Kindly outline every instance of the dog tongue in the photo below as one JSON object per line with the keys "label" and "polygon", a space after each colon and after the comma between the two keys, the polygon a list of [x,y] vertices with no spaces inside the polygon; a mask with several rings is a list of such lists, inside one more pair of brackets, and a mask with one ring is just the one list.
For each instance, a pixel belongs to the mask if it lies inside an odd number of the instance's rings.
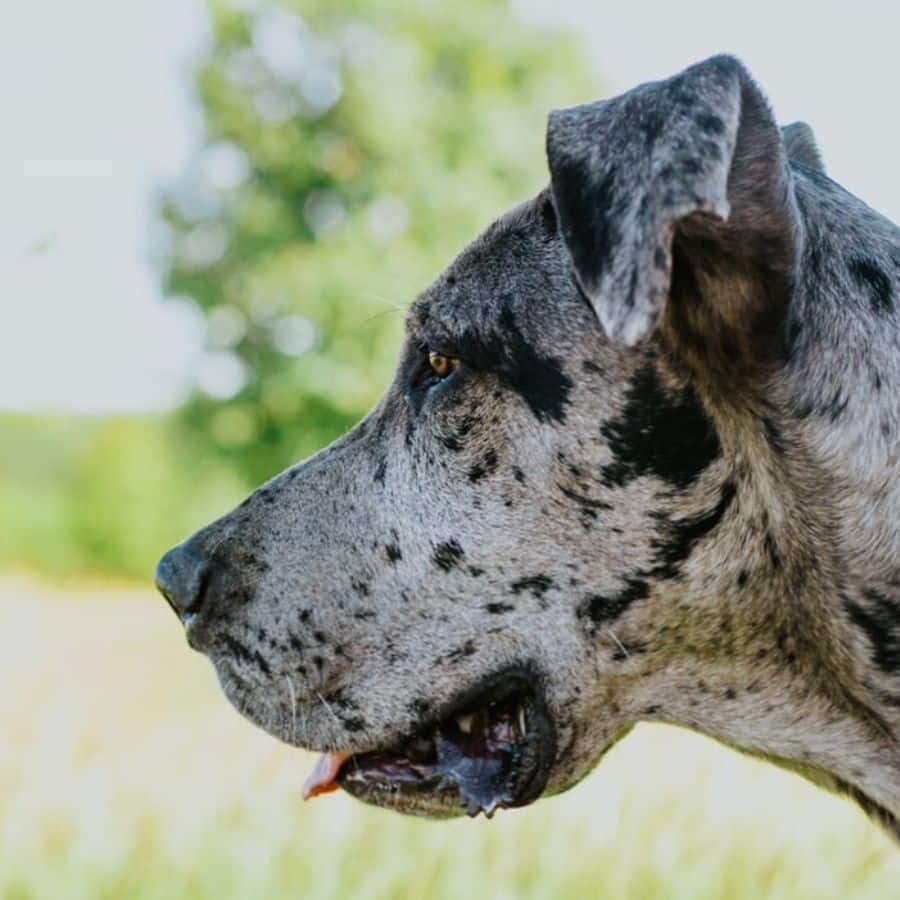
{"label": "dog tongue", "polygon": [[319,756],[314,768],[307,779],[303,787],[303,799],[307,800],[318,795],[333,792],[339,788],[336,778],[342,764],[352,754],[346,753],[327,753]]}

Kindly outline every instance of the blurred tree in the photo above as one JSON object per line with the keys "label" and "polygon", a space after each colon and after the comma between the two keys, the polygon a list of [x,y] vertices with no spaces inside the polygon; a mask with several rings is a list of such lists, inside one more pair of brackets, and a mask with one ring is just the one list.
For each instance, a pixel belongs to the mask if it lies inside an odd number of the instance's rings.
{"label": "blurred tree", "polygon": [[100,418],[4,414],[0,419],[0,567],[24,566],[55,575],[88,574],[112,574],[137,578],[147,582],[161,553],[238,500],[246,486],[225,460],[184,456],[183,443],[164,418],[145,416],[116,416]]}
{"label": "blurred tree", "polygon": [[252,484],[326,443],[353,423],[380,395],[396,352],[404,306],[486,222],[546,182],[542,135],[549,108],[587,100],[591,93],[582,54],[571,37],[521,24],[501,0],[302,0],[257,4],[210,1],[212,41],[195,74],[205,124],[204,147],[161,204],[170,233],[164,282],[168,295],[188,298],[203,311],[207,327],[207,354],[196,375],[196,389],[179,415],[180,424],[202,455],[212,451]]}

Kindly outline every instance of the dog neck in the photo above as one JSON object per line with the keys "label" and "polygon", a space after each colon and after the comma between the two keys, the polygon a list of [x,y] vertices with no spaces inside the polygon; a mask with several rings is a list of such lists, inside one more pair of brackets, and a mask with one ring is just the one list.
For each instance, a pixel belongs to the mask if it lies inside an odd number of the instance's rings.
{"label": "dog neck", "polygon": [[[623,704],[634,718],[664,721],[697,730],[744,752],[776,762],[824,787],[848,795],[900,841],[900,706],[894,698],[900,693],[900,683],[888,690],[865,633],[846,611],[864,589],[844,566],[834,514],[815,494],[804,492],[816,462],[803,453],[785,423],[749,411],[742,419],[716,417],[726,462],[725,482],[734,486],[734,507],[705,546],[696,550],[707,557],[684,577],[657,585],[660,601],[648,604],[655,618],[616,635],[627,646],[631,640],[645,645]],[[677,634],[680,638],[674,647],[669,636]]]}

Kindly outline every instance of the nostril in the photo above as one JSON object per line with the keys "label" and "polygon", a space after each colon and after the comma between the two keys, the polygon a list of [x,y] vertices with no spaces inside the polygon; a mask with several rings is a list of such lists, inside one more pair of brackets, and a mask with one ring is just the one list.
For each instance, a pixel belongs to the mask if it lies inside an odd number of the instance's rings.
{"label": "nostril", "polygon": [[197,587],[197,591],[192,609],[189,609],[188,612],[195,612],[204,604],[211,576],[211,569],[208,565],[204,565],[200,573]]}
{"label": "nostril", "polygon": [[162,582],[157,573],[156,582],[156,587],[173,611],[180,617],[181,613],[173,598],[169,588]]}
{"label": "nostril", "polygon": [[182,544],[166,553],[158,563],[155,574],[156,587],[172,609],[185,625],[201,608],[209,586],[210,570],[207,561],[186,545]]}

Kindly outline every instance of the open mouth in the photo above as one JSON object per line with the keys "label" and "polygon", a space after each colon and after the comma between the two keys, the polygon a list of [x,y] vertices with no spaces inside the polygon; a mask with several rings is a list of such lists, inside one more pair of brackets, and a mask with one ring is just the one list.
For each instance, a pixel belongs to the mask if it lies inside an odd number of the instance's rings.
{"label": "open mouth", "polygon": [[340,788],[362,800],[407,812],[433,815],[484,814],[490,818],[498,808],[526,805],[539,797],[546,785],[555,749],[554,730],[543,699],[530,673],[508,672],[488,680],[456,702],[441,717],[420,727],[413,735],[391,747],[356,754],[332,753],[321,756],[303,791],[306,798]]}

